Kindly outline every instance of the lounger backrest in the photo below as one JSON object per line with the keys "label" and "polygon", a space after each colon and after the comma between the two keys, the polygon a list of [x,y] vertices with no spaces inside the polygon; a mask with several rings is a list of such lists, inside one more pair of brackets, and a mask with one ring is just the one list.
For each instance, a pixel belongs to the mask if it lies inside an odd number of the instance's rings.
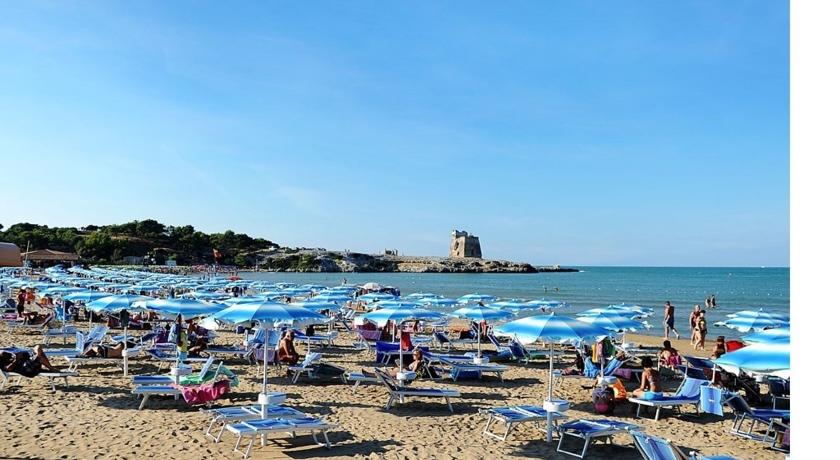
{"label": "lounger backrest", "polygon": [[81,354],[85,351],[85,336],[82,332],[78,331],[75,334],[76,339],[75,350],[76,351]]}
{"label": "lounger backrest", "polygon": [[699,398],[700,394],[700,390],[701,386],[709,382],[706,380],[702,380],[689,377],[686,377],[675,394],[674,393],[674,397],[686,398],[687,399]]}
{"label": "lounger backrest", "polygon": [[725,402],[733,411],[739,414],[745,413],[752,414],[753,410],[740,394],[736,393],[729,393]]}
{"label": "lounger backrest", "polygon": [[664,439],[650,436],[640,432],[632,432],[633,438],[639,452],[644,460],[682,460],[685,455],[679,455],[674,449],[670,442]]}
{"label": "lounger backrest", "polygon": [[623,363],[624,362],[614,356],[607,364],[604,369],[604,375],[607,376],[613,375],[616,370],[620,368]]}
{"label": "lounger backrest", "polygon": [[199,374],[199,379],[204,379],[209,370],[213,363],[214,359],[212,355],[208,357]]}
{"label": "lounger backrest", "polygon": [[433,334],[436,340],[441,344],[450,343],[450,341],[448,337],[444,334],[441,332],[437,331],[433,333]]}
{"label": "lounger backrest", "polygon": [[321,353],[308,353],[304,359],[301,365],[301,367],[308,367],[320,360],[322,356]]}
{"label": "lounger backrest", "polygon": [[690,366],[694,368],[707,369],[714,369],[715,365],[714,362],[708,359],[699,357],[684,356],[683,358]]}
{"label": "lounger backrest", "polygon": [[516,340],[511,340],[510,345],[511,352],[514,357],[518,359],[523,359],[527,357],[526,349]]}
{"label": "lounger backrest", "polygon": [[387,387],[390,392],[395,392],[399,391],[399,388],[390,376],[386,373],[380,369],[376,368],[374,370],[382,383]]}
{"label": "lounger backrest", "polygon": [[723,397],[723,391],[719,388],[707,385],[700,387],[700,398],[699,411],[707,413],[713,413],[720,416],[724,416],[722,403]]}

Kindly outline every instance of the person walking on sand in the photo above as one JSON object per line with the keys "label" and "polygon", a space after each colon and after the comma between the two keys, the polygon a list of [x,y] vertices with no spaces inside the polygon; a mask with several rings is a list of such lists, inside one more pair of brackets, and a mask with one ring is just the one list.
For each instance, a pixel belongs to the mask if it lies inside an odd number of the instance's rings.
{"label": "person walking on sand", "polygon": [[664,309],[664,317],[663,324],[665,333],[664,338],[669,340],[670,336],[670,331],[673,331],[677,340],[679,340],[679,334],[675,328],[675,309],[670,301],[666,301]]}

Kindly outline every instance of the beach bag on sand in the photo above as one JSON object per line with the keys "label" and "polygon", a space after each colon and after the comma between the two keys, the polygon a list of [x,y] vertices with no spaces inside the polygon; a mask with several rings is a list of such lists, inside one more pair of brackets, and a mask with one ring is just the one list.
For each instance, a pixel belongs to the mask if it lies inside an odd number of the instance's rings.
{"label": "beach bag on sand", "polygon": [[190,405],[198,404],[202,404],[219,399],[222,396],[230,391],[230,382],[227,380],[222,380],[199,386],[185,386],[181,387],[181,393],[186,403]]}
{"label": "beach bag on sand", "polygon": [[592,400],[594,405],[594,409],[597,414],[604,415],[612,414],[615,408],[615,398],[613,388],[606,386],[599,386],[594,389],[592,395]]}

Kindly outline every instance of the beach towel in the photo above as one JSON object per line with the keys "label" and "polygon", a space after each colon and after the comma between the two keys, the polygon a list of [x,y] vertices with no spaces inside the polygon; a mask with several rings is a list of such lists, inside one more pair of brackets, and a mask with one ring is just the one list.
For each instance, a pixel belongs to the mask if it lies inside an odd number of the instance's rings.
{"label": "beach towel", "polygon": [[202,404],[219,399],[223,395],[230,391],[230,382],[227,380],[221,380],[219,381],[198,386],[184,386],[180,388],[183,398],[188,405]]}

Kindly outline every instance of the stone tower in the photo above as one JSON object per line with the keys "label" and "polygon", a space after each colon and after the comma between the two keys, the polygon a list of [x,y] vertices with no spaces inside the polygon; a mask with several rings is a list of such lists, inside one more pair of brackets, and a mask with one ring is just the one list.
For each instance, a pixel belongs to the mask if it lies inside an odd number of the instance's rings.
{"label": "stone tower", "polygon": [[449,257],[458,258],[481,258],[482,254],[479,239],[477,236],[471,235],[466,231],[453,230],[452,233],[450,245]]}

